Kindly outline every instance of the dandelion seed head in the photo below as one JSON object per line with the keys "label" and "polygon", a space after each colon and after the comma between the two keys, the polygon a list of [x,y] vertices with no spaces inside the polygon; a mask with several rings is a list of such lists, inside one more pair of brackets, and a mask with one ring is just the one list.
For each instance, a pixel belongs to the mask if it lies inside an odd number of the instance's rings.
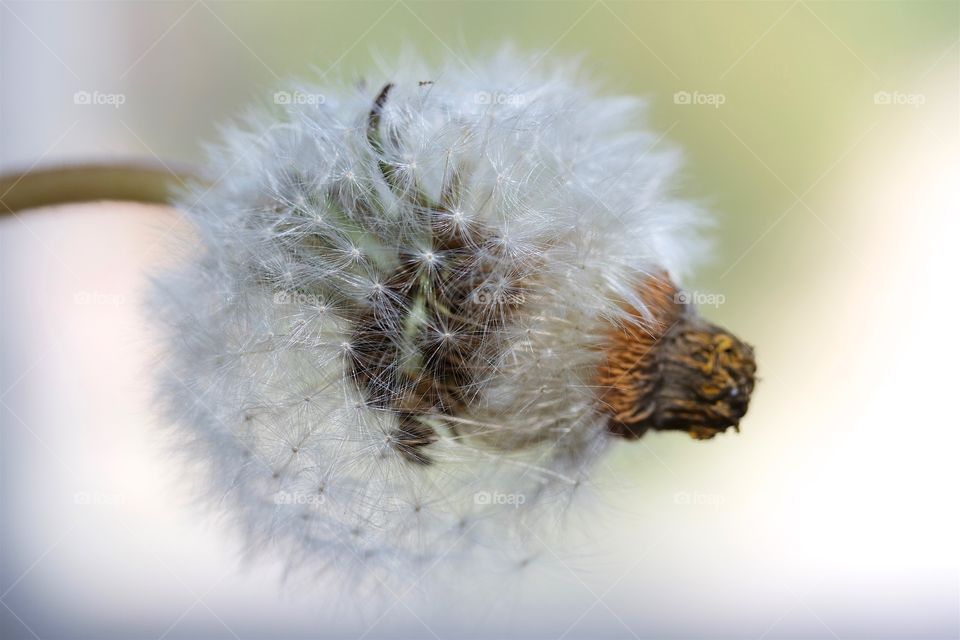
{"label": "dandelion seed head", "polygon": [[187,456],[204,470],[212,508],[223,509],[242,531],[251,548],[283,553],[292,564],[384,579],[438,563],[451,566],[491,557],[522,568],[536,555],[540,526],[579,495],[610,440],[594,381],[610,323],[628,322],[625,305],[643,306],[635,291],[646,275],[663,270],[681,278],[703,252],[698,209],[669,192],[679,156],[643,126],[643,101],[606,93],[571,63],[538,64],[512,51],[433,69],[404,59],[375,81],[303,89],[326,100],[262,109],[225,131],[222,144],[210,151],[211,172],[223,179],[180,196],[179,206],[197,231],[201,247],[184,265],[157,276],[152,309],[168,336],[158,392]]}

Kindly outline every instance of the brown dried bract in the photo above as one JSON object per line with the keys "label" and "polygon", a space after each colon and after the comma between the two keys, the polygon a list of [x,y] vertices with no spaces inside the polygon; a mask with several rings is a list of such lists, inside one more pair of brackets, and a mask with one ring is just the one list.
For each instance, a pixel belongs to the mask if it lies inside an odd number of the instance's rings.
{"label": "brown dried bract", "polygon": [[628,309],[635,322],[613,328],[611,332],[605,358],[598,372],[598,383],[602,391],[601,400],[610,417],[608,428],[611,433],[629,439],[638,438],[650,429],[685,431],[696,439],[708,439],[730,427],[736,428],[746,412],[753,387],[756,367],[752,348],[724,329],[699,317],[692,306],[685,303],[674,285],[665,276],[647,278],[639,292],[648,309],[646,316],[636,309]]}

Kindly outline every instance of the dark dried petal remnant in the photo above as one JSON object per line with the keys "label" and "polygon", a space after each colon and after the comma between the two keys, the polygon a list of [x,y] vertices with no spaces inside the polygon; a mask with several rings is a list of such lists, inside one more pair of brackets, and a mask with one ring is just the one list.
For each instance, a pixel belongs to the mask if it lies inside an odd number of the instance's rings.
{"label": "dark dried petal remnant", "polygon": [[641,295],[648,305],[652,320],[635,311],[636,323],[613,332],[606,359],[599,372],[599,383],[603,389],[602,401],[611,415],[607,428],[614,434],[629,439],[638,438],[649,430],[677,430],[686,432],[696,439],[708,439],[730,427],[737,428],[747,409],[755,381],[756,366],[752,348],[724,329],[701,318],[666,278],[649,278]]}

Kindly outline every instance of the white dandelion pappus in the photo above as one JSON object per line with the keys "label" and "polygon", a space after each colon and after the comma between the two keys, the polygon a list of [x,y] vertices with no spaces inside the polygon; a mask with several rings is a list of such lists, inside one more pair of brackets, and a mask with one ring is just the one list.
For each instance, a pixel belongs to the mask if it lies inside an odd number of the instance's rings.
{"label": "white dandelion pappus", "polygon": [[[678,165],[677,153],[656,146],[657,136],[637,129],[643,104],[636,98],[605,97],[570,63],[543,71],[508,51],[464,70],[451,66],[434,71],[406,61],[380,82],[301,91],[324,100],[296,101],[258,113],[224,134],[225,145],[211,153],[212,174],[224,179],[181,196],[180,207],[195,227],[202,247],[183,267],[157,277],[152,309],[168,335],[160,393],[183,449],[204,469],[213,501],[241,525],[251,546],[279,549],[295,565],[338,568],[380,578],[477,556],[519,562],[544,533],[542,525],[589,484],[590,469],[614,437],[635,438],[650,428],[680,429],[704,438],[735,424],[746,409],[753,373],[729,357],[750,355],[739,341],[714,344],[715,330],[674,299],[666,273],[678,278],[702,252],[697,208],[669,197],[668,184]],[[671,358],[643,359],[665,335],[680,355],[715,357],[714,382],[724,392],[707,402],[708,428],[687,405],[671,414],[663,390],[670,387]],[[672,335],[675,325],[691,331]]]}

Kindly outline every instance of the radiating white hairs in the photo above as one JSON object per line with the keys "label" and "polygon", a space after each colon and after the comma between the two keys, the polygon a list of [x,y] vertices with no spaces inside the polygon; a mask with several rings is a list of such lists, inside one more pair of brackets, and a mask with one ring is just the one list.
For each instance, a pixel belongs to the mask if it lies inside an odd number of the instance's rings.
{"label": "radiating white hairs", "polygon": [[238,522],[251,548],[275,548],[295,566],[342,569],[379,578],[480,557],[492,562],[520,563],[549,532],[543,529],[589,485],[590,469],[609,442],[594,380],[604,334],[613,323],[625,322],[623,302],[643,309],[635,291],[643,276],[663,269],[680,278],[699,251],[697,209],[667,193],[679,157],[641,127],[642,102],[634,97],[606,96],[572,63],[555,64],[510,52],[433,69],[407,59],[375,80],[277,92],[275,102],[224,132],[224,144],[210,153],[211,186],[198,185],[180,197],[180,208],[196,229],[202,244],[180,268],[157,276],[151,309],[166,332],[160,395],[182,451],[205,472],[211,507]]}

